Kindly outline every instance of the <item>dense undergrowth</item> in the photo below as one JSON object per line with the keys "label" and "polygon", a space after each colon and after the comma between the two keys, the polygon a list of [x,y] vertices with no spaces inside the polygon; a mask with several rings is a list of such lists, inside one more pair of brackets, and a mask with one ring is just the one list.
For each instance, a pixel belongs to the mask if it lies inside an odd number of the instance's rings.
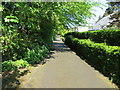
{"label": "dense undergrowth", "polygon": [[50,53],[48,49],[44,46],[35,46],[34,48],[30,50],[29,48],[26,53],[24,58],[19,60],[14,61],[12,60],[8,60],[3,62],[2,65],[3,66],[2,70],[5,71],[14,71],[19,69],[20,68],[24,68],[29,66],[30,65],[39,64],[41,61],[42,60]]}
{"label": "dense undergrowth", "polygon": [[[118,39],[119,40],[120,39],[119,34],[120,30],[115,30],[111,31],[110,29],[110,31],[106,30],[107,31],[99,30],[101,31],[96,31],[80,32],[72,32],[65,35],[65,44],[67,45],[74,51],[82,58],[88,63],[94,67],[105,75],[108,76],[111,81],[115,83],[119,86],[120,86],[120,46],[112,46],[113,44],[112,45],[108,45],[107,42],[105,42],[102,43],[101,40],[102,37],[102,42],[103,40],[104,42],[103,38],[104,39],[106,40],[105,41],[108,41],[114,42],[114,45],[118,45],[119,43]],[[111,40],[112,36],[114,38],[115,35],[116,39],[117,40],[111,41],[112,39]],[[88,36],[88,37],[85,36],[89,35]],[[93,38],[88,38],[91,37]],[[110,36],[107,36],[108,35]]]}

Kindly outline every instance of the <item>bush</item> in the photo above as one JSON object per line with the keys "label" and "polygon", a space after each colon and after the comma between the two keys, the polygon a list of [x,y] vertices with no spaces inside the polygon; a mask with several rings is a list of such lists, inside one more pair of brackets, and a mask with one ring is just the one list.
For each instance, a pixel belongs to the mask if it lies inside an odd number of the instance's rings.
{"label": "bush", "polygon": [[2,64],[2,68],[3,66],[2,70],[5,71],[15,71],[19,69],[17,68],[24,68],[29,66],[28,62],[24,60],[20,59],[21,60],[13,61],[12,60],[4,61]]}
{"label": "bush", "polygon": [[89,40],[91,39],[79,39],[72,37],[74,36],[69,35],[67,37],[66,35],[65,44],[66,44],[80,56],[84,57],[86,61],[87,62],[103,73],[106,75],[112,80],[118,84],[120,83],[120,47],[116,46],[109,46],[104,43],[94,43],[96,42]]}
{"label": "bush", "polygon": [[34,65],[32,64],[36,64],[40,63],[41,60],[49,54],[49,50],[47,49],[45,45],[41,46],[37,45],[39,46],[37,46],[34,48],[30,50],[31,49],[27,49],[27,53],[25,55],[25,60],[29,62],[27,63]]}
{"label": "bush", "polygon": [[29,63],[26,61],[22,59],[15,61],[14,64],[16,66],[19,68],[25,68],[29,66]]}
{"label": "bush", "polygon": [[70,35],[71,35],[77,38],[82,39],[90,39],[98,43],[103,43],[103,42],[108,44],[109,45],[116,46],[120,46],[120,39],[119,41],[120,37],[120,29],[116,29],[118,30],[103,30],[93,31],[79,32],[71,32],[66,34],[65,36]]}
{"label": "bush", "polygon": [[35,64],[40,63],[41,60],[49,54],[49,50],[47,49],[45,45],[41,46],[37,45],[39,46],[34,47],[36,48],[31,49],[31,50],[27,48],[27,53],[25,54],[23,59],[18,60],[14,61],[10,60],[4,61],[2,64],[3,69],[1,70],[6,71],[14,71],[19,69],[17,68],[25,68],[29,66],[29,64],[33,64],[31,65]]}
{"label": "bush", "polygon": [[5,60],[2,64],[2,71],[12,71],[17,70],[17,66],[14,65],[14,61],[10,60],[6,61]]}

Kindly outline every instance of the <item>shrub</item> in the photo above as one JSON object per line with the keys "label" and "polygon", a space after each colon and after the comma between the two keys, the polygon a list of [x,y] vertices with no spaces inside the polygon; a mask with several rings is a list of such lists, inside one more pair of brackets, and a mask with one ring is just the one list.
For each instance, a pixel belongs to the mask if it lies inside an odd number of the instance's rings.
{"label": "shrub", "polygon": [[2,68],[3,66],[2,70],[5,71],[14,71],[19,69],[17,68],[24,68],[29,66],[28,62],[24,60],[20,59],[21,60],[13,61],[12,60],[4,61],[2,64]]}
{"label": "shrub", "polygon": [[71,35],[77,38],[82,39],[90,39],[94,41],[99,43],[103,43],[103,42],[108,44],[109,45],[116,46],[120,46],[120,39],[119,41],[120,37],[120,29],[116,29],[118,30],[103,30],[93,31],[79,32],[71,32],[66,34],[65,36],[70,35]]}
{"label": "shrub", "polygon": [[26,61],[22,59],[15,61],[14,64],[16,66],[19,68],[25,68],[29,66],[29,63]]}
{"label": "shrub", "polygon": [[31,65],[35,64],[40,63],[41,60],[49,54],[49,50],[47,49],[45,45],[41,46],[37,45],[39,46],[34,47],[36,48],[31,49],[31,50],[27,48],[27,53],[25,54],[23,59],[17,60],[15,61],[9,60],[2,62],[2,65],[3,69],[1,70],[6,71],[14,71],[19,69],[17,68],[25,68],[29,66],[29,64],[33,64]]}
{"label": "shrub", "polygon": [[31,49],[27,49],[27,53],[25,55],[25,60],[29,62],[28,63],[33,65],[34,64],[40,63],[41,60],[49,54],[49,50],[47,49],[45,45],[41,46],[37,45],[39,46],[37,46],[34,48],[30,50]]}
{"label": "shrub", "polygon": [[5,60],[2,64],[2,71],[12,71],[17,70],[17,66],[15,64],[14,66],[14,61],[10,60],[6,61]]}
{"label": "shrub", "polygon": [[104,43],[94,43],[96,42],[89,40],[91,39],[79,39],[72,37],[74,36],[69,35],[67,37],[66,35],[65,44],[66,44],[80,56],[84,57],[86,61],[87,62],[103,73],[106,75],[112,80],[118,84],[120,83],[120,47],[116,46],[109,46]]}

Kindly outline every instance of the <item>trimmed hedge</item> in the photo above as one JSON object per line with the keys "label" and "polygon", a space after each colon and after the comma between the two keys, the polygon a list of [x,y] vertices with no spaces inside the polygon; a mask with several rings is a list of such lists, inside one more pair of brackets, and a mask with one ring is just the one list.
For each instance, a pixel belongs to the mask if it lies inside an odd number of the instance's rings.
{"label": "trimmed hedge", "polygon": [[120,29],[116,30],[103,30],[93,31],[79,32],[71,32],[66,34],[66,36],[69,35],[71,35],[77,38],[82,39],[91,39],[91,40],[96,42],[99,43],[103,43],[103,42],[108,44],[109,45],[116,46],[120,46]]}
{"label": "trimmed hedge", "polygon": [[65,37],[65,44],[73,50],[80,56],[82,56],[85,60],[87,62],[103,73],[107,76],[114,82],[118,84],[120,84],[120,47],[116,46],[109,46],[104,43],[94,43],[96,42],[89,40],[91,39],[81,39],[75,38],[71,35],[69,35]]}

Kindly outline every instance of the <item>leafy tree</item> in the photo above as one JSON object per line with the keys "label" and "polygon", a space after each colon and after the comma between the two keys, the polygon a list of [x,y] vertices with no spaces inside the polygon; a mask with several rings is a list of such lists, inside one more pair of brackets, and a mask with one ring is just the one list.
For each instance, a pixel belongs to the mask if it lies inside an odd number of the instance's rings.
{"label": "leafy tree", "polygon": [[120,1],[117,2],[113,0],[115,2],[108,2],[109,7],[107,8],[105,14],[102,16],[104,17],[108,15],[112,15],[110,16],[110,20],[114,20],[111,22],[110,23],[107,27],[110,27],[117,26],[117,28],[120,28]]}
{"label": "leafy tree", "polygon": [[93,14],[92,11],[92,7],[100,4],[93,2],[2,2],[3,11],[2,14],[2,30],[3,34],[2,38],[3,46],[3,60],[15,60],[24,58],[26,53],[28,49],[32,50],[35,46],[39,46],[46,45],[47,47],[51,46],[53,40],[57,34],[67,29],[71,25],[75,25],[73,26],[80,25],[84,25],[88,23],[87,20],[89,17],[90,19]]}

